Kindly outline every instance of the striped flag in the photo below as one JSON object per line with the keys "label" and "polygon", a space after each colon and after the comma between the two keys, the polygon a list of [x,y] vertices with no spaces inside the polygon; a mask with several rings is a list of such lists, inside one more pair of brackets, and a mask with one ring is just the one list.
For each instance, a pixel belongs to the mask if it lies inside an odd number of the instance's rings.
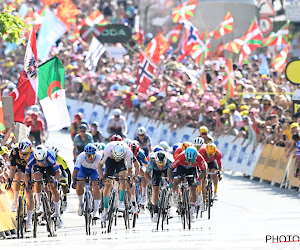
{"label": "striped flag", "polygon": [[106,50],[104,46],[102,44],[97,38],[93,37],[92,40],[92,41],[89,47],[89,50],[86,56],[85,61],[85,67],[89,69],[88,70],[95,72],[96,70],[97,65],[100,58]]}
{"label": "striped flag", "polygon": [[288,44],[289,28],[290,21],[286,21],[288,22],[283,26],[282,26],[280,30],[277,31],[277,33],[272,34],[263,41],[263,45],[264,47],[269,46],[279,45]]}
{"label": "striped flag", "polygon": [[219,24],[218,28],[214,31],[213,30],[212,36],[214,36],[214,39],[218,39],[219,37],[224,36],[224,35],[232,32],[233,30],[233,18],[230,12],[227,12],[227,13],[223,21]]}
{"label": "striped flag", "polygon": [[189,0],[185,2],[177,6],[177,7],[173,9],[172,14],[172,19],[174,23],[179,23],[187,19],[189,19],[193,17],[195,13],[195,9],[198,3],[198,0]]}
{"label": "striped flag", "polygon": [[178,41],[180,34],[182,26],[182,24],[178,24],[180,25],[177,25],[174,29],[167,33],[166,37],[169,41],[171,43],[176,43]]}
{"label": "striped flag", "polygon": [[274,60],[273,64],[272,65],[275,69],[276,71],[281,73],[284,72],[287,63],[288,51],[289,53],[290,44],[288,44],[277,56]]}

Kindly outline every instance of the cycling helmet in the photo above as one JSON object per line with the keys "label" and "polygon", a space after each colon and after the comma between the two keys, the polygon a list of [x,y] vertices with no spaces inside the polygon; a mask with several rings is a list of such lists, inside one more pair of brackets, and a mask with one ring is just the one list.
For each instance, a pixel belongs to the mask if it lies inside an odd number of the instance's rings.
{"label": "cycling helmet", "polygon": [[197,157],[197,149],[195,147],[191,146],[189,147],[185,150],[185,156],[187,161],[191,162],[195,162]]}
{"label": "cycling helmet", "polygon": [[128,146],[132,143],[132,140],[128,138],[125,138],[124,141]]}
{"label": "cycling helmet", "polygon": [[112,112],[113,115],[116,116],[120,116],[122,113],[121,109],[114,109]]}
{"label": "cycling helmet", "polygon": [[34,157],[37,161],[41,161],[45,160],[45,159],[47,156],[47,149],[42,145],[40,145],[36,147],[34,151]]}
{"label": "cycling helmet", "polygon": [[96,147],[98,152],[99,151],[104,150],[105,146],[105,144],[103,143],[95,142],[94,144]]}
{"label": "cycling helmet", "polygon": [[153,152],[164,151],[164,149],[160,146],[158,145],[154,147]]}
{"label": "cycling helmet", "polygon": [[213,143],[208,143],[206,146],[206,151],[207,155],[214,156],[216,152],[216,145]]}
{"label": "cycling helmet", "polygon": [[140,142],[137,140],[136,140],[131,141],[135,143],[139,146],[140,146]]}
{"label": "cycling helmet", "polygon": [[99,123],[97,121],[93,121],[91,124],[91,126],[99,127]]}
{"label": "cycling helmet", "polygon": [[139,127],[137,130],[137,134],[142,135],[144,135],[146,133],[146,129],[143,127]]}
{"label": "cycling helmet", "polygon": [[73,118],[78,119],[82,119],[83,118],[83,114],[80,112],[79,112],[73,116],[75,117]]}
{"label": "cycling helmet", "polygon": [[190,146],[192,146],[192,143],[190,142],[183,142],[182,145],[182,150],[184,151],[185,150]]}
{"label": "cycling helmet", "polygon": [[124,145],[122,143],[118,142],[118,143],[114,145],[112,153],[112,155],[114,159],[118,159],[120,160],[124,158],[126,153]]}
{"label": "cycling helmet", "polygon": [[32,144],[30,140],[26,139],[25,139],[21,141],[20,141],[18,145],[19,152],[20,150],[23,153],[28,153],[32,147]]}
{"label": "cycling helmet", "polygon": [[87,130],[87,125],[83,123],[81,125],[80,123],[79,130]]}
{"label": "cycling helmet", "polygon": [[56,146],[52,145],[51,147],[50,145],[50,150],[54,152],[56,157],[57,155],[59,150],[58,149]]}
{"label": "cycling helmet", "polygon": [[137,156],[138,153],[140,149],[139,145],[135,144],[137,143],[132,142],[129,146],[132,151],[135,157],[136,156]]}
{"label": "cycling helmet", "polygon": [[166,141],[162,141],[158,144],[165,150],[163,151],[167,151],[169,148],[169,146],[167,142]]}
{"label": "cycling helmet", "polygon": [[167,157],[164,151],[160,151],[156,153],[155,156],[155,161],[160,164],[166,164],[167,160]]}
{"label": "cycling helmet", "polygon": [[194,146],[196,146],[201,147],[204,143],[204,139],[201,137],[198,137],[194,138],[194,143],[193,141]]}
{"label": "cycling helmet", "polygon": [[209,130],[208,129],[206,126],[201,126],[199,130],[200,134],[203,133],[208,133]]}
{"label": "cycling helmet", "polygon": [[175,145],[174,143],[172,150],[173,148],[173,152],[177,151],[176,150],[180,145],[180,143],[176,143]]}
{"label": "cycling helmet", "polygon": [[110,141],[122,141],[122,137],[120,135],[114,134],[116,135],[111,136]]}
{"label": "cycling helmet", "polygon": [[84,148],[85,153],[88,154],[95,154],[97,150],[97,147],[92,143],[88,143]]}

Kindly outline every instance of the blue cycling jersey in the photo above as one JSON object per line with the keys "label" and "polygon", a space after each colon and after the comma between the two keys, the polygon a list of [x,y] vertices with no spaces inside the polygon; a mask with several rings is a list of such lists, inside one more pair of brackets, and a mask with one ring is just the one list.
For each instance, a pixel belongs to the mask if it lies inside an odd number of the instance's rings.
{"label": "blue cycling jersey", "polygon": [[25,169],[25,173],[30,174],[31,172],[32,167],[34,167],[34,166],[47,168],[48,167],[53,167],[55,171],[59,170],[59,165],[57,164],[55,155],[52,151],[48,150],[47,151],[47,155],[44,162],[43,161],[43,166],[39,166],[34,156],[34,153],[30,153],[32,154],[30,155]]}
{"label": "blue cycling jersey", "polygon": [[142,165],[143,164],[147,165],[148,163],[146,156],[144,153],[145,152],[141,149],[140,149],[136,158],[137,158],[138,162]]}

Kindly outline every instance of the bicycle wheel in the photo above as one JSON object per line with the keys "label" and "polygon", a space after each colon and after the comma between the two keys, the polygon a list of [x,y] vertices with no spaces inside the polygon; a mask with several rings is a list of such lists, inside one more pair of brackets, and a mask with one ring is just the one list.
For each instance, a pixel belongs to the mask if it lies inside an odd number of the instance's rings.
{"label": "bicycle wheel", "polygon": [[124,217],[125,227],[126,229],[130,229],[129,216],[129,210],[128,199],[128,195],[127,191],[125,191],[124,200],[124,208],[125,206],[124,213]]}
{"label": "bicycle wheel", "polygon": [[[158,214],[157,225],[156,229],[158,230],[159,226],[160,217],[161,219],[162,217],[164,207],[165,193],[166,190],[163,189],[161,192],[161,197],[160,195],[159,203]],[[163,224],[163,220],[162,219],[162,225]],[[163,225],[162,226],[163,229]]]}
{"label": "bicycle wheel", "polygon": [[49,202],[45,194],[42,194],[42,201],[43,207],[44,217],[46,221],[46,223],[47,231],[49,232],[49,236],[52,237],[54,236],[54,229],[52,224],[53,224],[51,217],[51,211]]}
{"label": "bicycle wheel", "polygon": [[208,199],[207,204],[208,208],[207,206],[208,210],[208,219],[210,219],[211,213],[211,205],[212,193],[211,186],[209,186],[208,193]]}
{"label": "bicycle wheel", "polygon": [[23,236],[23,228],[22,230],[23,226],[23,203],[22,196],[19,196],[18,202],[17,219],[17,238],[20,239],[18,238],[23,238],[24,234]]}
{"label": "bicycle wheel", "polygon": [[36,238],[37,236],[37,224],[38,226],[37,215],[35,211],[33,213],[33,238]]}
{"label": "bicycle wheel", "polygon": [[111,232],[111,228],[113,223],[114,216],[115,206],[115,192],[113,191],[111,195],[110,202],[110,207],[108,213],[108,225],[107,232],[109,233]]}
{"label": "bicycle wheel", "polygon": [[183,193],[183,198],[184,208],[186,220],[187,227],[190,231],[191,227],[191,220],[190,207],[189,196],[186,188],[184,188]]}
{"label": "bicycle wheel", "polygon": [[90,235],[91,233],[91,213],[90,200],[90,196],[89,192],[85,192],[84,204],[85,210],[84,209],[85,219],[86,231],[86,235]]}

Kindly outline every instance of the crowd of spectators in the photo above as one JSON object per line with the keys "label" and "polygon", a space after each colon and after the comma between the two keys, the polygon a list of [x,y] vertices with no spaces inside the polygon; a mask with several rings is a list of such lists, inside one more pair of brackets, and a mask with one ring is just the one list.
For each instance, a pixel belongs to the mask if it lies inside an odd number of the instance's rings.
{"label": "crowd of spectators", "polygon": [[[139,116],[146,116],[164,123],[169,123],[171,131],[186,125],[197,129],[201,126],[207,126],[217,137],[223,134],[230,134],[239,137],[248,138],[248,145],[252,144],[254,149],[259,142],[269,143],[284,146],[289,146],[292,139],[294,127],[298,129],[299,113],[293,114],[291,94],[297,87],[288,82],[284,74],[277,73],[272,67],[272,56],[268,55],[267,49],[254,51],[258,54],[250,56],[247,62],[240,66],[233,64],[232,83],[235,89],[234,97],[226,98],[227,91],[222,83],[225,76],[225,58],[216,58],[210,57],[206,60],[204,65],[200,67],[189,57],[184,60],[183,64],[178,63],[176,59],[178,55],[169,51],[161,58],[161,62],[155,73],[153,82],[146,94],[139,93],[136,78],[139,56],[139,46],[132,41],[126,45],[127,53],[119,60],[114,59],[106,52],[100,59],[96,72],[88,72],[84,65],[84,60],[89,47],[85,44],[73,43],[69,40],[69,34],[65,34],[58,43],[57,49],[52,51],[52,55],[57,55],[65,66],[65,87],[67,97],[102,105],[109,109],[120,108],[125,114],[133,111],[137,120]],[[80,18],[87,16],[97,6],[103,13],[108,21],[122,23],[127,22],[133,27],[137,1],[116,1],[117,5],[111,4],[115,1],[78,1],[73,1],[81,11]],[[3,42],[0,49],[0,70],[2,74],[2,95],[6,95],[16,87],[19,75],[23,65],[24,47],[20,46],[8,55],[3,54],[7,45]],[[265,56],[270,68],[270,75],[262,75],[257,72]],[[208,88],[203,88],[203,78]],[[191,78],[190,74],[197,78],[196,82]]]}

